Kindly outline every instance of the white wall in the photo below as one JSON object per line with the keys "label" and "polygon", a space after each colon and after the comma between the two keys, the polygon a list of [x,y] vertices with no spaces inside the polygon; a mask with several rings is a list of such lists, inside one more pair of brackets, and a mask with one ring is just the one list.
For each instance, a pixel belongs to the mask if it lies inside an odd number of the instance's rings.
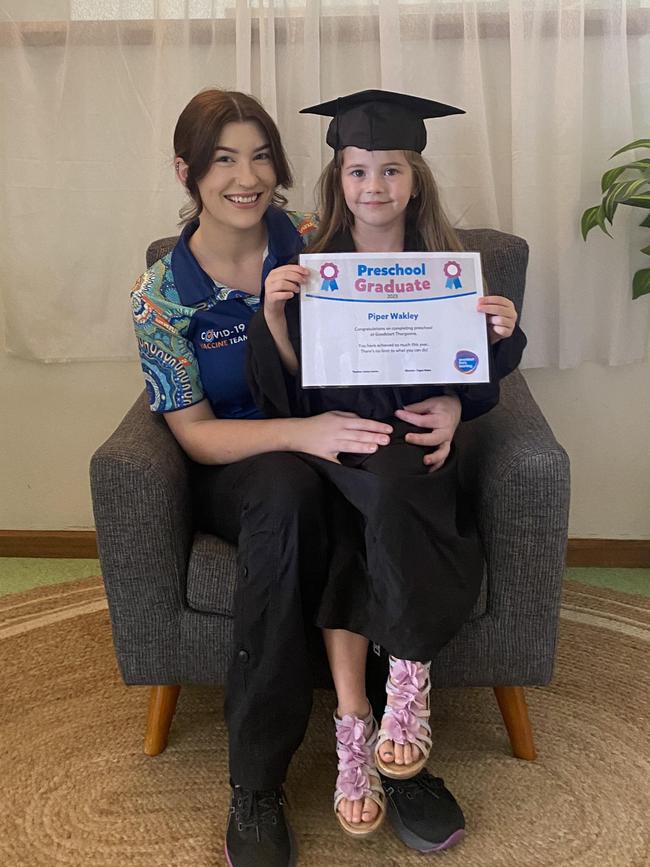
{"label": "white wall", "polygon": [[92,452],[110,433],[142,388],[142,378],[137,362],[89,363],[45,365],[0,354],[0,514],[0,529],[73,529],[93,527],[88,478],[88,464]]}
{"label": "white wall", "polygon": [[529,385],[559,440],[569,453],[572,469],[572,498],[569,536],[626,539],[650,539],[650,448],[648,444],[650,431],[650,362],[642,363],[620,367],[605,367],[595,364],[585,364],[574,370],[531,370],[524,372]]}
{"label": "white wall", "polygon": [[[70,529],[93,527],[88,484],[88,462],[93,451],[111,432],[142,388],[138,363],[88,363],[45,365],[0,354],[0,529]],[[575,370],[530,370],[525,375],[535,396],[572,461],[573,491],[570,532],[573,537],[650,538],[650,450],[647,442],[650,431],[650,362],[613,369],[589,363]]]}

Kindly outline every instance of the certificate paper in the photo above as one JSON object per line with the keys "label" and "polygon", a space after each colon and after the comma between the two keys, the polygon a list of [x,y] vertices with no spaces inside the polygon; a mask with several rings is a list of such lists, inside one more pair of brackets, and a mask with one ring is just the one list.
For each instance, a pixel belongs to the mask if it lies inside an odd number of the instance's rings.
{"label": "certificate paper", "polygon": [[376,385],[443,384],[489,381],[488,343],[485,314],[476,312],[477,296],[483,294],[480,254],[468,252],[409,253],[382,253],[302,254],[299,263],[310,270],[309,281],[301,287],[302,385],[306,387]]}

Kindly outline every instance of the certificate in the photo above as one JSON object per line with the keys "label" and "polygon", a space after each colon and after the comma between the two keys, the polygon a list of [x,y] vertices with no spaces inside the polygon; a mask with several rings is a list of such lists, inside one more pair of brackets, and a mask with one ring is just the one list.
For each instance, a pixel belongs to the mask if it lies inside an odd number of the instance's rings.
{"label": "certificate", "polygon": [[302,383],[304,387],[380,385],[445,384],[489,381],[489,363],[486,316],[476,310],[478,296],[483,294],[480,254],[475,252],[302,254],[299,263],[310,270],[309,280],[301,288]]}

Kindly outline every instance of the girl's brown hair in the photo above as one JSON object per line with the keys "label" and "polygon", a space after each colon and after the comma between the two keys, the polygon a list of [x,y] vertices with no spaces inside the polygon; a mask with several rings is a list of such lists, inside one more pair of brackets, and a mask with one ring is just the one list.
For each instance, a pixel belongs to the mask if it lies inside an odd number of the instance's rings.
{"label": "girl's brown hair", "polygon": [[[179,216],[183,224],[193,220],[201,213],[203,206],[198,189],[198,183],[209,171],[223,127],[230,122],[255,122],[261,127],[267,139],[278,187],[285,189],[292,187],[293,180],[287,157],[275,122],[255,98],[243,93],[212,88],[200,92],[189,102],[180,115],[175,128],[173,140],[175,156],[182,158],[188,167],[186,187],[191,200],[180,209]],[[280,207],[286,206],[287,200],[277,189],[271,203]]]}
{"label": "girl's brown hair", "polygon": [[[406,150],[402,152],[413,172],[413,197],[406,208],[406,234],[417,232],[423,249],[428,251],[449,250],[461,251],[463,247],[455,231],[442,208],[436,183],[430,168],[422,156],[416,152]],[[317,193],[320,216],[319,228],[306,252],[327,252],[335,235],[342,231],[351,231],[355,219],[345,203],[341,180],[342,151],[337,151],[333,159],[324,169],[317,186]]]}

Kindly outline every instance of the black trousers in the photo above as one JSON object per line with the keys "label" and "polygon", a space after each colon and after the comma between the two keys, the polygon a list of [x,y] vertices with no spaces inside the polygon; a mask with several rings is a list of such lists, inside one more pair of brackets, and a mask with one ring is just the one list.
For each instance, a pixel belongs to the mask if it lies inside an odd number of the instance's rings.
{"label": "black trousers", "polygon": [[239,573],[234,602],[234,653],[227,676],[225,710],[229,736],[230,775],[235,784],[255,789],[273,788],[284,782],[290,760],[304,737],[312,705],[312,658],[321,639],[319,632],[313,625],[327,575],[328,551],[325,496],[327,484],[298,455],[271,452],[225,466],[196,467],[193,486],[197,525],[238,546]]}
{"label": "black trousers", "polygon": [[[287,453],[270,453],[225,466],[197,467],[194,480],[196,519],[198,526],[238,545],[239,572],[234,605],[234,652],[227,677],[225,711],[229,734],[230,770],[233,781],[250,789],[268,789],[284,783],[291,758],[304,738],[312,703],[314,661],[324,655],[321,636],[314,624],[332,590],[332,566],[343,556],[346,587],[360,587],[365,570],[363,533],[353,506],[327,476],[330,471],[340,473],[345,468],[325,467],[318,459]],[[376,716],[380,719],[385,703],[385,685],[388,669],[386,652],[378,656],[371,645],[368,662],[367,689]],[[423,632],[436,634],[435,605],[426,605]],[[406,462],[418,461],[411,479],[422,478],[421,457],[412,446],[402,457]],[[373,466],[369,473],[390,477],[395,464]],[[370,636],[374,631],[345,623],[345,627]],[[347,470],[364,476],[364,470]],[[403,658],[418,658],[409,652]]]}

